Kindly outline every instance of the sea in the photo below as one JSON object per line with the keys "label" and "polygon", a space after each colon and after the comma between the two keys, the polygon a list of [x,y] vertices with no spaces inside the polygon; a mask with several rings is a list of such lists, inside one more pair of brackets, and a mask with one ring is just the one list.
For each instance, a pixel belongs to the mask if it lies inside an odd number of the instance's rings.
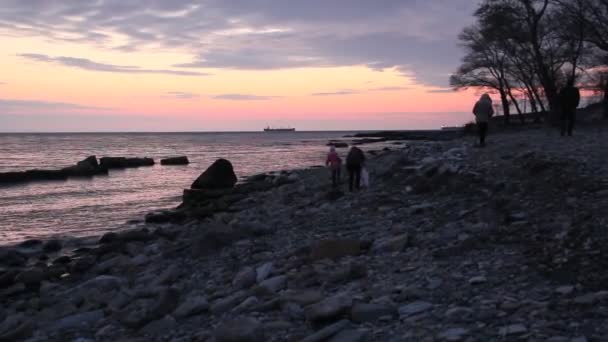
{"label": "sea", "polygon": [[[328,140],[339,140],[354,132],[245,132],[241,133],[72,133],[0,134],[0,172],[60,168],[72,165],[90,155],[98,156],[152,157],[157,162],[155,166],[121,170],[110,170],[109,176],[98,176],[88,179],[70,179],[66,181],[37,182],[14,185],[0,185],[0,245],[11,245],[27,239],[78,238],[97,236],[106,232],[129,228],[135,221],[141,221],[148,212],[176,207],[181,201],[182,194],[202,172],[218,158],[226,158],[232,162],[237,175],[241,180],[248,176],[266,172],[313,167],[324,164]],[[160,158],[183,155],[189,158],[190,164],[186,166],[160,166]]]}

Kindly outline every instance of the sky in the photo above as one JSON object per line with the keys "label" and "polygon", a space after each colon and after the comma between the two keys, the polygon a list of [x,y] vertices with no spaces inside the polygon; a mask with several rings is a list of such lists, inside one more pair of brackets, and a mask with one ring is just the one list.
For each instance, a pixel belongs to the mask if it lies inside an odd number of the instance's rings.
{"label": "sky", "polygon": [[0,132],[179,131],[257,131],[266,126],[290,126],[302,130],[426,129],[462,124],[471,120],[470,108],[478,95],[473,92],[453,92],[449,87],[449,75],[458,68],[463,52],[456,39],[463,27],[472,24],[476,0],[171,0],[0,0]]}

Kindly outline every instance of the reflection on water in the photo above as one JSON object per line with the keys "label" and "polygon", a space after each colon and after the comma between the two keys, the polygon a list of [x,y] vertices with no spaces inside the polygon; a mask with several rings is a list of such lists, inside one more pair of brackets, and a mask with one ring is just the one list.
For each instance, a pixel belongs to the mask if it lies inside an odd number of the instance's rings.
{"label": "reflection on water", "polygon": [[71,165],[89,155],[108,156],[153,157],[157,162],[160,158],[179,155],[187,155],[192,163],[187,166],[156,166],[122,170],[111,170],[109,176],[101,176],[90,179],[69,180],[64,182],[47,182],[5,187],[0,187],[0,244],[12,243],[28,238],[45,238],[51,236],[86,236],[120,228],[128,220],[141,219],[145,213],[156,209],[173,207],[180,202],[182,190],[188,187],[197,176],[216,159],[222,157],[231,160],[239,177],[267,171],[300,168],[323,164],[327,140],[336,139],[348,133],[321,133],[298,132],[294,133],[187,133],[55,134],[0,134],[0,172],[15,171],[37,168],[58,168]]}

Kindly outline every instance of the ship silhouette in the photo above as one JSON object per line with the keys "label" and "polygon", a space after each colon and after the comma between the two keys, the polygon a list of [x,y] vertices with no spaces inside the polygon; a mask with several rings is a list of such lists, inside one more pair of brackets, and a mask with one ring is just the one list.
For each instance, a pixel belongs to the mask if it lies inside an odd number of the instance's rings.
{"label": "ship silhouette", "polygon": [[263,130],[266,132],[293,132],[297,130],[294,128],[289,127],[275,128],[268,126]]}

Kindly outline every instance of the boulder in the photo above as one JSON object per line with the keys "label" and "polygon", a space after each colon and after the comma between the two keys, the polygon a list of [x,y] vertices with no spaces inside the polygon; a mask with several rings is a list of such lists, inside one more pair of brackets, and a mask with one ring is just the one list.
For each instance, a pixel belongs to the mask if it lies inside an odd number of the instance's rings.
{"label": "boulder", "polygon": [[210,312],[215,315],[220,315],[226,312],[231,310],[243,301],[247,297],[247,293],[243,292],[237,292],[232,295],[228,297],[219,299],[212,303],[210,307]]}
{"label": "boulder", "polygon": [[349,144],[345,142],[334,141],[330,141],[327,145],[328,146],[332,146],[336,148],[348,148],[349,146]]}
{"label": "boulder", "polygon": [[356,303],[352,308],[351,312],[351,316],[352,320],[359,323],[372,322],[377,320],[381,317],[386,316],[397,316],[397,308],[386,305],[378,304],[374,304]]}
{"label": "boulder", "polygon": [[173,331],[177,325],[177,321],[172,316],[166,316],[161,319],[153,321],[149,323],[140,329],[140,332],[146,335],[160,337]]}
{"label": "boulder", "polygon": [[369,333],[365,330],[346,329],[341,331],[331,338],[328,342],[363,342],[368,340]]}
{"label": "boulder", "polygon": [[36,239],[30,239],[24,241],[19,244],[19,247],[26,248],[35,248],[40,246],[44,243],[40,240]]}
{"label": "boulder", "polygon": [[43,251],[47,253],[52,253],[60,251],[63,247],[63,243],[59,240],[55,239],[48,241],[44,243],[43,247]]}
{"label": "boulder", "polygon": [[116,242],[119,240],[119,236],[118,234],[113,232],[108,232],[110,233],[105,233],[100,239],[98,243],[101,244],[106,244]]}
{"label": "boulder", "polygon": [[417,315],[432,309],[434,305],[428,302],[421,301],[417,301],[400,307],[398,311],[401,318],[406,318],[410,316]]}
{"label": "boulder", "polygon": [[189,161],[187,157],[185,156],[180,156],[178,157],[174,157],[162,159],[160,163],[162,164],[160,165],[188,165],[189,163]]}
{"label": "boulder", "polygon": [[0,184],[15,184],[33,181],[65,180],[68,178],[68,173],[62,170],[37,170],[29,170],[21,172],[8,172],[0,173]]}
{"label": "boulder", "polygon": [[215,338],[218,342],[262,342],[266,340],[264,333],[263,325],[258,321],[256,319],[243,317],[245,318],[239,318],[228,321],[220,325],[216,330],[214,334]]}
{"label": "boulder", "polygon": [[337,334],[350,326],[352,324],[347,320],[342,320],[340,321],[328,326],[301,340],[301,342],[317,342],[326,341],[333,336]]}
{"label": "boulder", "polygon": [[359,240],[351,239],[332,239],[320,241],[311,247],[311,255],[312,259],[317,260],[328,258],[329,259],[338,259],[347,256],[356,256],[362,253],[362,245]]}
{"label": "boulder", "polygon": [[237,179],[231,162],[225,159],[218,159],[205,171],[195,180],[191,187],[193,189],[218,189],[233,188],[237,181]]}
{"label": "boulder", "polygon": [[0,248],[0,263],[8,266],[21,267],[25,265],[27,261],[27,256],[20,252],[16,250],[9,248]]}
{"label": "boulder", "polygon": [[192,246],[192,251],[194,255],[204,255],[222,249],[222,248],[230,245],[239,239],[240,235],[230,226],[220,223],[211,223],[205,227],[203,232],[199,237],[194,239]]}
{"label": "boulder", "polygon": [[404,234],[389,238],[377,240],[373,243],[371,250],[375,253],[379,254],[386,253],[400,252],[404,250],[407,246],[409,244],[410,240],[409,234],[406,233]]}
{"label": "boulder", "polygon": [[345,314],[349,312],[352,306],[352,298],[345,295],[336,295],[336,296],[328,298],[318,303],[309,306],[306,313],[306,319],[314,323],[322,323],[338,319]]}
{"label": "boulder", "polygon": [[145,229],[140,229],[130,230],[120,233],[119,234],[119,240],[123,241],[124,242],[142,242],[150,240],[152,237],[148,230],[144,228]]}
{"label": "boulder", "polygon": [[99,164],[100,168],[108,170],[111,169],[115,169],[132,168],[146,166],[153,166],[155,161],[151,158],[137,158],[115,157],[104,157],[100,159]]}
{"label": "boulder", "polygon": [[185,218],[185,214],[181,211],[175,210],[162,210],[164,211],[152,212],[145,215],[145,223],[156,223],[158,224],[172,222],[176,222],[181,220]]}
{"label": "boulder", "polygon": [[89,177],[97,175],[104,175],[108,174],[107,169],[101,168],[96,157],[97,156],[90,156],[85,159],[79,162],[75,165],[62,169],[62,171],[66,172],[69,177]]}
{"label": "boulder", "polygon": [[287,281],[287,277],[285,276],[277,276],[263,281],[258,285],[259,289],[265,293],[270,293],[270,294],[278,292],[281,290],[285,288]]}
{"label": "boulder", "polygon": [[103,310],[97,310],[93,311],[78,313],[65,317],[57,321],[48,328],[52,331],[56,331],[78,329],[83,329],[84,327],[91,326],[101,320],[104,316]]}
{"label": "boulder", "polygon": [[175,310],[174,315],[179,318],[183,318],[198,314],[208,310],[209,308],[209,303],[204,297],[198,296],[188,298]]}
{"label": "boulder", "polygon": [[256,272],[253,268],[249,267],[245,267],[244,269],[237,273],[232,282],[233,286],[238,289],[246,289],[250,287],[256,283]]}
{"label": "boulder", "polygon": [[24,283],[27,286],[38,286],[45,278],[45,273],[41,269],[37,268],[31,268],[23,271],[15,277],[15,281]]}
{"label": "boulder", "polygon": [[256,282],[259,283],[267,279],[271,273],[273,269],[273,264],[272,262],[268,262],[256,268],[255,272],[256,276]]}
{"label": "boulder", "polygon": [[10,269],[3,272],[0,272],[0,288],[6,288],[11,286],[14,285],[15,281],[15,277],[20,273],[16,270],[14,270]]}
{"label": "boulder", "polygon": [[11,316],[7,317],[0,325],[0,341],[22,341],[31,335],[34,330],[34,322],[29,319],[23,314],[18,314]]}
{"label": "boulder", "polygon": [[138,329],[153,321],[158,320],[175,310],[179,301],[179,293],[176,289],[170,288],[162,290],[155,299],[146,300],[140,299],[130,304],[119,314],[121,322],[127,326],[134,329]]}

